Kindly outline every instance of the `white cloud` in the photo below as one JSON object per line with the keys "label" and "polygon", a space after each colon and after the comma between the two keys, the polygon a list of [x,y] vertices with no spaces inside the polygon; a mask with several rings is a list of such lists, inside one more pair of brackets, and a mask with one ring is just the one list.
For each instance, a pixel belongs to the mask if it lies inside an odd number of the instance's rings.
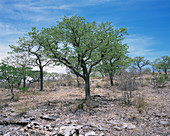
{"label": "white cloud", "polygon": [[129,48],[129,53],[130,51],[129,55],[132,57],[139,56],[143,56],[152,61],[153,60],[165,54],[167,54],[167,52],[165,51],[160,51],[155,49],[154,46],[156,42],[156,40],[152,37],[148,36],[136,35],[131,35],[126,38],[124,42],[128,44]]}
{"label": "white cloud", "polygon": [[14,35],[18,34],[22,34],[25,32],[22,30],[20,30],[13,26],[12,27],[12,23],[11,25],[2,23],[1,21],[0,24],[0,33],[1,31],[0,36],[5,36],[14,34]]}
{"label": "white cloud", "polygon": [[25,4],[16,4],[12,5],[15,6],[13,7],[19,10],[26,10],[30,11],[35,12],[45,13],[45,10],[51,9],[49,10],[55,9],[56,10],[61,9],[59,10],[63,9],[61,10],[66,10],[70,9],[70,5],[58,5],[54,6],[56,5],[52,6],[47,6],[49,5],[45,6],[46,5],[43,6],[39,5]]}
{"label": "white cloud", "polygon": [[10,51],[10,50],[9,46],[0,44],[0,63],[1,61],[1,60],[7,57],[8,55],[8,51]]}

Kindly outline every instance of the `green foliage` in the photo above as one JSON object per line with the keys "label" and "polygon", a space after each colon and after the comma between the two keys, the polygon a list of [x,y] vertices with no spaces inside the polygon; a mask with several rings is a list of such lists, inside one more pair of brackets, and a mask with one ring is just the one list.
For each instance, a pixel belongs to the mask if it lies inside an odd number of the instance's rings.
{"label": "green foliage", "polygon": [[153,71],[158,71],[159,72],[163,71],[165,74],[166,76],[167,74],[167,73],[170,68],[170,57],[168,56],[161,56],[161,57],[154,60],[151,64]]}
{"label": "green foliage", "polygon": [[143,67],[150,64],[149,60],[145,59],[143,58],[145,57],[143,57],[137,56],[139,57],[135,57],[132,61],[133,61],[133,67],[139,70],[139,71],[141,75],[142,69]]}
{"label": "green foliage", "polygon": [[86,97],[90,98],[90,86],[89,81],[90,75],[94,67],[98,64],[103,60],[116,54],[117,57],[117,53],[116,50],[122,53],[125,48],[126,51],[126,48],[120,41],[124,39],[124,34],[126,34],[126,28],[122,28],[116,29],[111,25],[111,22],[102,23],[98,24],[95,22],[91,22],[93,23],[88,22],[82,17],[76,15],[69,18],[65,16],[64,18],[57,22],[57,25],[50,28],[43,29],[41,33],[46,44],[43,44],[44,50],[49,58],[53,59],[54,61],[62,64],[69,68],[75,74],[84,79],[86,88]]}
{"label": "green foliage", "polygon": [[18,86],[19,88],[22,81],[23,83],[23,88],[27,87],[26,86],[26,80],[30,72],[28,72],[32,70],[32,68],[30,67],[32,64],[32,58],[30,58],[27,54],[23,53],[24,54],[14,54],[2,60],[2,62],[11,66],[13,66],[19,68],[20,68],[20,73],[22,76],[22,80],[21,78],[20,83],[17,84],[19,84]]}
{"label": "green foliage", "polygon": [[24,91],[28,91],[29,88],[27,87],[23,88],[17,88],[20,90]]}
{"label": "green foliage", "polygon": [[166,82],[168,79],[167,75],[160,75],[157,81],[159,85],[163,86],[167,83]]}
{"label": "green foliage", "polygon": [[29,83],[30,84],[35,82],[39,82],[40,80],[40,71],[30,70],[29,72],[28,70],[28,75],[29,81],[28,79]]}
{"label": "green foliage", "polygon": [[43,90],[43,69],[44,67],[49,65],[51,64],[51,60],[45,56],[43,44],[46,44],[45,40],[39,31],[40,30],[38,30],[34,27],[33,27],[31,32],[29,32],[23,36],[25,37],[19,38],[18,44],[19,46],[10,45],[10,49],[11,48],[13,53],[28,53],[28,55],[34,57],[34,66],[38,66],[40,70],[40,90]]}
{"label": "green foliage", "polygon": [[14,99],[14,95],[13,88],[16,87],[17,87],[17,86],[20,82],[22,78],[23,80],[23,76],[21,72],[21,68],[19,68],[12,66],[9,65],[4,63],[5,62],[0,63],[0,81],[4,83],[3,84],[4,86],[2,87],[7,88],[11,90],[12,97],[11,98],[12,101]]}
{"label": "green foliage", "polygon": [[6,83],[5,86],[5,87],[9,87],[17,85],[23,77],[23,75],[21,73],[21,68],[16,68],[18,67],[11,66],[2,62],[1,64],[0,62],[0,79],[1,81]]}
{"label": "green foliage", "polygon": [[60,75],[56,72],[53,72],[49,73],[45,72],[47,73],[44,73],[44,77],[45,77],[49,80],[56,81],[56,78]]}

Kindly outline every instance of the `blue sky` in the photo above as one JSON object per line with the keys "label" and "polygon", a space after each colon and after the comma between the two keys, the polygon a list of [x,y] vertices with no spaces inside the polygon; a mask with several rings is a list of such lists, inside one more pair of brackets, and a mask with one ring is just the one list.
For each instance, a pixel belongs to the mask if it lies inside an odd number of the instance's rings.
{"label": "blue sky", "polygon": [[84,17],[88,21],[94,21],[99,22],[111,21],[115,27],[127,27],[129,35],[124,42],[125,42],[129,45],[130,57],[139,56],[143,56],[152,61],[153,60],[161,56],[168,55],[170,54],[170,0],[0,0],[0,59],[1,59],[7,56],[7,52],[10,51],[8,44],[15,44],[19,37],[26,33],[32,30],[30,29],[35,26],[39,29],[43,27],[49,27],[56,24],[56,21],[65,15],[68,16],[72,16],[76,14]]}

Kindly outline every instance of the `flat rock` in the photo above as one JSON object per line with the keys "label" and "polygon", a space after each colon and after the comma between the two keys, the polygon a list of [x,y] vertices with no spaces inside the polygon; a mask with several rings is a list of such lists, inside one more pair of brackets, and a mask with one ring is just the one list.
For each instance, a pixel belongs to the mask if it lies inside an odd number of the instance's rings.
{"label": "flat rock", "polygon": [[136,126],[130,123],[123,123],[122,126],[122,128],[129,129],[129,130],[137,128],[136,127]]}
{"label": "flat rock", "polygon": [[93,131],[88,131],[90,132],[86,132],[85,135],[86,136],[96,136],[96,133]]}
{"label": "flat rock", "polygon": [[114,125],[114,129],[118,131],[121,131],[123,129],[121,127],[115,126]]}
{"label": "flat rock", "polygon": [[166,126],[170,126],[170,122],[168,121],[160,121],[160,124],[166,127]]}
{"label": "flat rock", "polygon": [[77,125],[72,125],[68,126],[61,126],[59,132],[59,133],[64,135],[65,136],[76,135],[74,136],[79,135],[79,129],[80,129],[84,126],[79,125],[75,126]]}
{"label": "flat rock", "polygon": [[30,119],[22,119],[17,122],[17,123],[24,126],[25,125],[27,125],[30,121]]}
{"label": "flat rock", "polygon": [[55,121],[57,117],[58,118],[59,117],[52,116],[44,115],[45,116],[40,116],[41,119],[43,119],[51,121]]}

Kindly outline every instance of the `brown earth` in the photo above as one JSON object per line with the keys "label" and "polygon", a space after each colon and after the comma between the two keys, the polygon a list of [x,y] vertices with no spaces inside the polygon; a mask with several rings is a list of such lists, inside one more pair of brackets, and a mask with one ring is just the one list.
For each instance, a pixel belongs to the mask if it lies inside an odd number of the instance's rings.
{"label": "brown earth", "polygon": [[48,90],[40,92],[33,89],[29,90],[26,92],[15,90],[16,96],[14,102],[10,102],[10,92],[7,90],[0,92],[0,135],[22,136],[23,135],[33,136],[50,135],[70,135],[74,136],[78,135],[85,136],[91,135],[102,136],[166,136],[170,135],[170,108],[169,104],[170,102],[169,95],[170,87],[168,84],[163,88],[154,89],[146,80],[142,86],[132,93],[133,95],[130,106],[123,104],[122,97],[122,91],[116,89],[116,87],[111,87],[103,88],[100,83],[103,81],[94,80],[98,85],[92,85],[91,96],[92,94],[92,99],[87,101],[84,100],[84,89],[82,88],[63,86],[53,88],[52,91]]}

